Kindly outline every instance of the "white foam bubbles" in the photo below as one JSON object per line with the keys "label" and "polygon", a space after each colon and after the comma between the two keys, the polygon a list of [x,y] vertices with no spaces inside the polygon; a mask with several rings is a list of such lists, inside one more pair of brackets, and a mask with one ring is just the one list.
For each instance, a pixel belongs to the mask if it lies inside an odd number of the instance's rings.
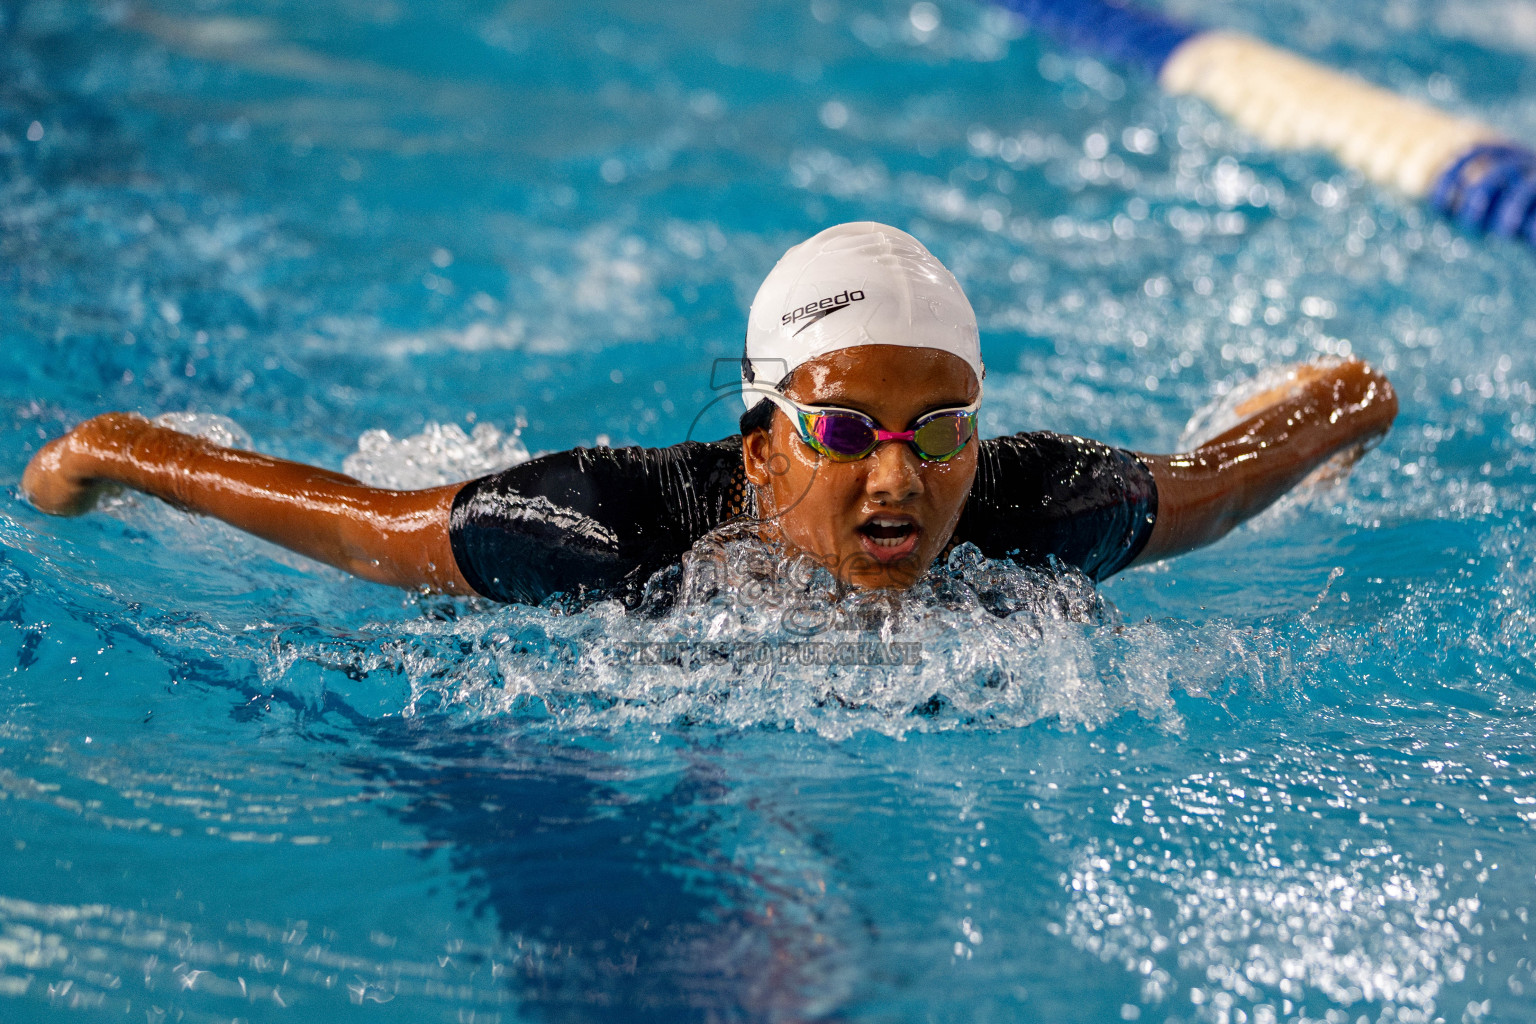
{"label": "white foam bubbles", "polygon": [[657,575],[638,609],[607,600],[573,613],[554,607],[509,607],[412,626],[414,636],[377,654],[411,678],[413,714],[445,709],[475,719],[507,715],[524,722],[550,720],[560,728],[618,728],[635,723],[804,730],[839,739],[866,731],[897,736],[913,731],[1010,728],[1045,720],[1092,729],[1128,711],[1175,730],[1182,724],[1170,698],[1169,643],[1140,642],[1149,626],[1125,627],[1088,579],[1075,572],[1032,570],[986,559],[967,545],[908,591],[849,591],[809,558],[786,558],[774,544],[729,530],[703,539],[679,566]]}
{"label": "white foam bubbles", "polygon": [[234,420],[224,415],[186,411],[162,413],[151,421],[154,425],[199,437],[224,447],[249,450],[254,446],[250,434]]}
{"label": "white foam bubbles", "polygon": [[368,430],[359,437],[357,451],[347,457],[342,471],[370,485],[395,489],[419,489],[463,481],[525,462],[531,456],[520,436],[520,426],[506,433],[489,424],[479,423],[468,434],[457,424],[428,423],[420,433],[398,439],[383,429]]}

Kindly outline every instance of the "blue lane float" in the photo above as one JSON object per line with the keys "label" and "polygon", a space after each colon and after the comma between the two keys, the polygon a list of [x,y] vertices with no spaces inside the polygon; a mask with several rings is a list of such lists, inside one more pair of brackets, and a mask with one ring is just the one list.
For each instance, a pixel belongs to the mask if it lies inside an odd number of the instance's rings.
{"label": "blue lane float", "polygon": [[1053,41],[1146,74],[1170,94],[1197,96],[1270,147],[1285,150],[1323,149],[1369,179],[1425,201],[1467,229],[1536,242],[1536,151],[1505,138],[1488,124],[1450,114],[1239,33],[1184,24],[1150,11],[1094,0],[996,0]]}

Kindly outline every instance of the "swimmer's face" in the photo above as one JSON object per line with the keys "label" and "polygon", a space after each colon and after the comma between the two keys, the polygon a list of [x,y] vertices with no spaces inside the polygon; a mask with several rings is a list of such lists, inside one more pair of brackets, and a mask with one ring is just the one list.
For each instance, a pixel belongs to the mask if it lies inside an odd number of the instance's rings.
{"label": "swimmer's face", "polygon": [[[786,414],[776,409],[770,430],[753,432],[743,439],[746,475],[758,490],[761,514],[775,524],[788,544],[817,558],[845,582],[865,588],[910,586],[945,548],[961,515],[977,469],[977,438],[947,462],[924,462],[906,442],[882,442],[866,459],[841,463],[824,457],[804,443]],[[890,431],[905,431],[921,415],[935,410],[966,406],[978,398],[980,383],[970,366],[955,354],[932,349],[869,345],[840,350],[805,363],[796,370],[785,393],[803,404],[836,406],[861,411]]]}

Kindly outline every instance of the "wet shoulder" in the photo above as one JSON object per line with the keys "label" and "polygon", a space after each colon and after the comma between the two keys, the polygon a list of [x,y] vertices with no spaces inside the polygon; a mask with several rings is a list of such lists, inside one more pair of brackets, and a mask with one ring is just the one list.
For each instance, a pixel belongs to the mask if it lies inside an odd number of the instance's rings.
{"label": "wet shoulder", "polygon": [[1054,559],[1075,565],[1096,578],[1105,578],[1127,565],[1144,544],[1156,509],[1156,492],[1149,470],[1133,452],[1086,438],[1047,432],[1029,432],[986,440],[979,445],[977,477],[955,536],[956,542],[972,542],[990,557],[1007,557],[1024,564],[1045,564]]}

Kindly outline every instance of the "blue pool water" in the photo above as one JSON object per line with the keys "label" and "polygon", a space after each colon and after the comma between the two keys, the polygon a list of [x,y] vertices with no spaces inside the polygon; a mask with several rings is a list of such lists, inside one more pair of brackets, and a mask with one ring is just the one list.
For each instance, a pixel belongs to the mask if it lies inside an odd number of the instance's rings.
{"label": "blue pool water", "polygon": [[[0,1020],[259,1021],[1536,1021],[1536,770],[1535,253],[1464,235],[1314,156],[1275,157],[1226,127],[1208,110],[1054,49],[982,5],[851,0],[696,6],[320,0],[9,0],[0,28]],[[957,272],[980,314],[989,366],[987,432],[1049,427],[1152,451],[1174,448],[1191,416],[1268,366],[1354,352],[1389,371],[1404,400],[1396,431],[1341,485],[1314,484],[1211,549],[1089,589],[987,565],[955,563],[916,597],[852,609],[880,629],[826,632],[919,652],[913,664],[822,667],[791,657],[819,581],[773,578],[750,550],[703,550],[689,563],[677,607],[640,619],[606,604],[575,614],[401,595],[129,495],[75,522],[41,517],[16,492],[28,453],[84,416],[111,409],[183,413],[263,449],[407,487],[472,474],[535,452],[591,442],[665,444],[731,430],[715,362],[736,357],[751,293],[782,249],[830,222],[868,217],[909,227]],[[1249,31],[1534,140],[1536,23],[1506,0],[1299,0],[1243,5],[1169,0],[1171,14]],[[1007,620],[981,612],[981,592],[1013,603]],[[631,655],[671,643],[660,665]]]}

